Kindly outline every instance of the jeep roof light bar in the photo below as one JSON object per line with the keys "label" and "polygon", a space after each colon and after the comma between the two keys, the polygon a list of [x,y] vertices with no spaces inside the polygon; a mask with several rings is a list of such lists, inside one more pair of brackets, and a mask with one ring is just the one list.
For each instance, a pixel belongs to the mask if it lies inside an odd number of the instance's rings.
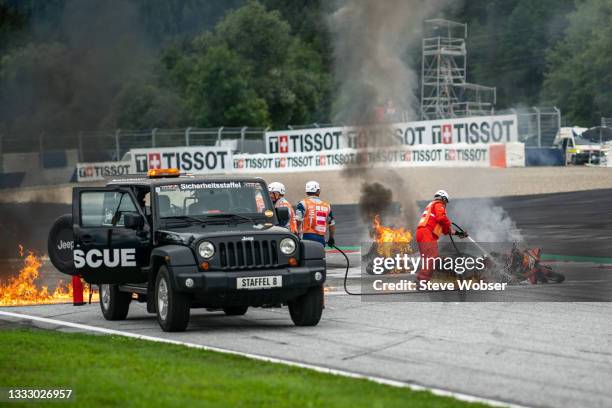
{"label": "jeep roof light bar", "polygon": [[180,170],[177,168],[168,168],[166,169],[152,169],[148,170],[147,174],[149,178],[153,178],[174,177],[179,177],[180,175]]}

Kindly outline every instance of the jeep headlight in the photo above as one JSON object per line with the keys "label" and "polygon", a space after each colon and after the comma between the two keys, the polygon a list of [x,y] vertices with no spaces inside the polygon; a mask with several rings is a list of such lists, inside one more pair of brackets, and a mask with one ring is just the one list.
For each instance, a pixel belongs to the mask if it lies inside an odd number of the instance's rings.
{"label": "jeep headlight", "polygon": [[198,249],[199,254],[202,258],[206,259],[210,259],[214,255],[215,251],[214,245],[210,242],[206,241],[204,241],[199,244]]}
{"label": "jeep headlight", "polygon": [[280,241],[280,251],[285,255],[290,255],[294,253],[296,249],[296,244],[294,240],[290,238],[285,238]]}

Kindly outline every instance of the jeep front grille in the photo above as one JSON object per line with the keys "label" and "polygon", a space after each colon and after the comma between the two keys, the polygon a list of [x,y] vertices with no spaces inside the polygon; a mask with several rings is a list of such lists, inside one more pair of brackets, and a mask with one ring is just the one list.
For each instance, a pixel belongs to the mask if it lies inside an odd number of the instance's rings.
{"label": "jeep front grille", "polygon": [[223,242],[219,243],[219,253],[221,269],[237,269],[267,267],[280,267],[278,259],[278,248],[276,240],[262,240],[260,241],[245,241]]}

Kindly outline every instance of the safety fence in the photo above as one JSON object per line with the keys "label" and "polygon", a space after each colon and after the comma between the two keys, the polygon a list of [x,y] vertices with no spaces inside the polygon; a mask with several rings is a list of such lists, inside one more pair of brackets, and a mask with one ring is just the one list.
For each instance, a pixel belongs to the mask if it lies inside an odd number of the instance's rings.
{"label": "safety fence", "polygon": [[260,152],[263,148],[263,140],[266,128],[243,127],[189,128],[180,129],[123,130],[107,131],[84,131],[76,133],[51,134],[42,132],[36,135],[12,135],[8,136],[0,134],[0,154],[7,153],[17,153],[44,152],[64,150],[77,150],[79,161],[119,161],[129,150],[138,148],[186,146],[228,146],[235,150],[250,152]]}
{"label": "safety fence", "polygon": [[523,107],[521,108],[514,108],[496,112],[496,114],[503,114],[512,113],[517,115],[519,140],[529,147],[548,147],[552,145],[559,128],[561,127],[561,111],[556,107]]}
{"label": "safety fence", "polygon": [[[519,141],[523,142],[527,147],[547,147],[552,146],[555,137],[561,125],[561,111],[558,107],[536,106],[532,107],[526,107],[514,108],[496,111],[493,115],[500,115],[513,114],[517,115]],[[286,127],[290,130],[294,130],[333,127],[342,127],[347,125],[342,123],[328,124],[313,123],[304,125],[290,125]],[[612,127],[612,118],[602,118],[602,126]],[[607,120],[608,125],[604,125],[604,120]]]}
{"label": "safety fence", "polygon": [[[263,142],[266,128],[246,127],[231,127],[203,128],[189,127],[180,129],[116,130],[85,131],[73,133],[59,133],[43,132],[36,134],[0,134],[0,154],[11,153],[41,152],[60,150],[77,149],[79,161],[99,161],[120,160],[127,151],[134,148],[187,146],[228,146],[236,150],[247,153],[258,153],[264,150]],[[561,122],[561,113],[557,107],[533,107],[511,109],[497,112],[497,114],[517,114],[519,140],[529,146],[551,146]],[[322,124],[315,123],[304,125],[290,125],[286,127],[290,130],[337,126],[344,126],[340,124]]]}

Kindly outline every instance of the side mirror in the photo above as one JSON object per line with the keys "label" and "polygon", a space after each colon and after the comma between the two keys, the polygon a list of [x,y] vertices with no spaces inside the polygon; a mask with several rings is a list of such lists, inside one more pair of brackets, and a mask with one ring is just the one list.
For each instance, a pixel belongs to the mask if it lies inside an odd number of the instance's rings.
{"label": "side mirror", "polygon": [[127,228],[134,229],[136,230],[142,228],[144,225],[144,219],[140,214],[136,213],[125,213],[124,216],[124,226]]}
{"label": "side mirror", "polygon": [[280,207],[276,209],[276,214],[280,225],[285,225],[289,222],[290,218],[290,213],[288,208],[286,207]]}

